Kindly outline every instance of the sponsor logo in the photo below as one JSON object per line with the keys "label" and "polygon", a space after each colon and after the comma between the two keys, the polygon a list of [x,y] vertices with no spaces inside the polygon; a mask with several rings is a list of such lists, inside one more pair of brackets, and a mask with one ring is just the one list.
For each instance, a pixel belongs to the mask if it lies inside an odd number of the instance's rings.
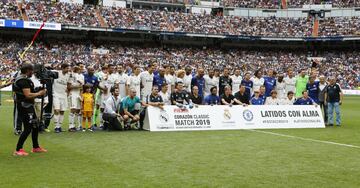
{"label": "sponsor logo", "polygon": [[224,109],[224,111],[223,116],[225,120],[230,120],[232,116],[229,110],[228,109]]}
{"label": "sponsor logo", "polygon": [[252,121],[254,116],[253,117],[253,113],[249,110],[244,110],[243,113],[243,118],[247,121]]}
{"label": "sponsor logo", "polygon": [[165,112],[167,111],[161,111],[159,117],[160,122],[163,123],[167,123],[169,120],[169,115]]}

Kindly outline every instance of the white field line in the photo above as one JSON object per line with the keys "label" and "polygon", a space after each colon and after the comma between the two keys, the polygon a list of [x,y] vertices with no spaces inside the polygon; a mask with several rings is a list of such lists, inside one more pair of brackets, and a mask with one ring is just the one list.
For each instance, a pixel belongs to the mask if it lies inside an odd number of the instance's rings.
{"label": "white field line", "polygon": [[247,130],[250,131],[260,133],[272,135],[284,137],[295,139],[307,141],[320,143],[334,145],[341,146],[345,147],[354,148],[360,149],[360,146],[353,145],[340,143],[328,141],[319,140],[308,138],[304,138],[302,137],[289,135],[277,133],[268,131],[256,130],[250,129],[252,130]]}

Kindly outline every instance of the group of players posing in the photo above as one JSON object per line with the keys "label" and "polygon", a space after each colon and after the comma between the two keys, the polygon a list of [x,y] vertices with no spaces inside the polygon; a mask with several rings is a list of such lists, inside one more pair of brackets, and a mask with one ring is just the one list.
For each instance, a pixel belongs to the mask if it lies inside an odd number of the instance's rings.
{"label": "group of players posing", "polygon": [[[241,70],[237,68],[234,69],[231,76],[228,68],[223,68],[222,73],[218,70],[213,69],[207,70],[206,76],[204,69],[200,68],[195,71],[190,67],[176,70],[174,66],[165,65],[158,68],[156,63],[151,63],[143,71],[138,65],[126,70],[122,65],[105,65],[96,74],[94,68],[90,67],[85,70],[84,66],[80,64],[72,68],[67,64],[62,64],[58,74],[59,78],[54,80],[53,87],[53,101],[55,132],[58,133],[62,132],[62,126],[64,118],[64,112],[70,108],[69,121],[69,131],[86,130],[92,131],[96,126],[97,118],[100,119],[100,129],[105,125],[102,117],[104,113],[115,112],[125,127],[141,128],[144,114],[141,109],[149,105],[161,107],[163,105],[176,105],[181,106],[186,104],[191,105],[234,105],[238,104],[247,105],[267,105],[298,104],[302,105],[311,104],[320,104],[323,108],[326,104],[324,96],[327,83],[324,76],[318,77],[316,70],[311,70],[309,76],[307,70],[299,70],[299,75],[295,76],[294,71],[290,70],[285,74],[277,74],[272,70],[267,70],[265,77],[262,70],[258,70],[253,75],[247,71],[241,77]],[[129,123],[141,121],[141,125]],[[332,82],[336,81],[332,78]]]}

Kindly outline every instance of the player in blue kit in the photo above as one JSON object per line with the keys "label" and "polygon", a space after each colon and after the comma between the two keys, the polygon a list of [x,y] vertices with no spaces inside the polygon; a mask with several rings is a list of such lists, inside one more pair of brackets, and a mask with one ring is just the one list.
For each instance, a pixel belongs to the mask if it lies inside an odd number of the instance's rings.
{"label": "player in blue kit", "polygon": [[303,91],[302,94],[303,96],[295,101],[294,105],[311,105],[316,104],[312,98],[310,98],[307,91]]}
{"label": "player in blue kit", "polygon": [[268,69],[268,75],[266,76],[264,76],[264,85],[266,90],[265,95],[267,97],[269,97],[271,95],[271,91],[274,89],[275,89],[276,84],[276,80],[274,76],[274,72],[271,68],[269,71]]}
{"label": "player in blue kit", "polygon": [[314,100],[314,102],[318,104],[319,102],[319,92],[320,94],[319,82],[314,80],[317,78],[315,76],[311,76],[308,83],[307,82],[306,89],[310,98]]}
{"label": "player in blue kit", "polygon": [[250,104],[253,105],[264,105],[265,101],[263,97],[262,99],[260,96],[260,92],[257,90],[255,90],[254,93],[254,97],[252,97],[251,101],[250,99]]}

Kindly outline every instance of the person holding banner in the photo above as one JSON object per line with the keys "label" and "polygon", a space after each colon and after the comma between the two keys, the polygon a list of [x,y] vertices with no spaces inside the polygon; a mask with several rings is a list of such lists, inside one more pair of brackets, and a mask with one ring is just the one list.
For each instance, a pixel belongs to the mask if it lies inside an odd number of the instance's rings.
{"label": "person holding banner", "polygon": [[218,95],[217,97],[217,86],[214,86],[210,88],[210,90],[211,94],[205,97],[204,101],[205,103],[205,105],[219,105],[220,103],[220,99]]}
{"label": "person holding banner", "polygon": [[337,126],[341,126],[341,119],[340,106],[342,103],[343,98],[343,94],[341,89],[339,85],[336,82],[336,81],[335,77],[331,77],[329,80],[330,83],[329,84],[326,89],[325,98],[326,103],[327,101],[328,115],[328,120],[329,126],[333,126],[333,120],[334,120],[333,115],[333,111],[335,108],[336,118],[336,124]]}
{"label": "person holding banner", "polygon": [[248,105],[250,104],[249,100],[250,96],[250,94],[251,93],[247,92],[246,84],[245,86],[244,83],[239,86],[239,91],[235,93],[234,97],[239,101],[244,104],[248,104]]}
{"label": "person holding banner", "polygon": [[311,98],[309,96],[307,91],[306,90],[302,92],[302,98],[297,99],[294,103],[294,105],[311,105],[315,104],[316,105],[315,101]]}
{"label": "person holding banner", "polygon": [[259,90],[255,90],[254,93],[254,97],[250,100],[250,104],[253,105],[264,105],[265,102],[263,98],[260,98],[260,94]]}
{"label": "person holding banner", "polygon": [[178,82],[177,84],[176,82],[176,88],[175,92],[171,94],[171,101],[172,105],[177,105],[182,107],[183,105],[188,104],[190,103],[189,96],[183,89],[183,84],[182,82]]}
{"label": "person holding banner", "polygon": [[232,93],[231,90],[231,86],[228,85],[224,87],[224,93],[225,94],[221,95],[221,104],[224,105],[230,105],[243,104],[243,103],[234,97],[231,93]]}
{"label": "person holding banner", "polygon": [[192,89],[192,93],[190,95],[190,99],[194,104],[199,105],[203,104],[203,97],[202,97],[198,94],[199,90],[197,86],[194,86]]}
{"label": "person holding banner", "polygon": [[165,83],[163,83],[161,87],[161,92],[160,90],[159,94],[162,98],[164,105],[171,105],[171,95],[172,94],[168,93],[168,85]]}

